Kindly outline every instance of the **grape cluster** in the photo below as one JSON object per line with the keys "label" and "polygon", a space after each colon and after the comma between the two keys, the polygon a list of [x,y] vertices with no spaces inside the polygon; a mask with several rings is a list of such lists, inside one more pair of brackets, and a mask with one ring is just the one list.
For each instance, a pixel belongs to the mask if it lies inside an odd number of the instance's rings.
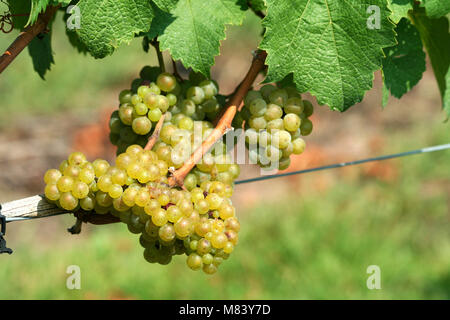
{"label": "grape cluster", "polygon": [[[81,152],[72,153],[67,160],[62,161],[59,169],[49,169],[43,178],[46,184],[45,195],[48,200],[69,211],[82,210],[99,214],[111,213],[127,225],[130,233],[141,234],[139,241],[144,248],[144,258],[151,263],[168,264],[174,255],[187,254],[187,266],[194,270],[202,269],[207,274],[215,273],[221,262],[228,257],[237,243],[240,226],[235,214],[235,210],[230,199],[233,192],[232,185],[220,181],[208,179],[198,179],[194,173],[186,177],[186,191],[179,188],[169,188],[168,183],[169,164],[158,151],[144,150],[140,145],[132,145],[116,158],[115,166],[110,166],[107,161],[98,159],[91,164]],[[230,164],[222,168],[219,164],[214,164],[222,172],[229,172],[235,176],[239,171]]]}
{"label": "grape cluster", "polygon": [[133,84],[136,90],[123,90],[119,95],[120,108],[112,113],[109,124],[110,130],[110,141],[118,147],[117,154],[123,153],[127,147],[133,144],[137,144],[144,147],[156,124],[164,113],[166,122],[170,122],[175,115],[184,113],[190,120],[182,120],[181,127],[189,130],[195,120],[200,121],[206,119],[214,119],[220,108],[217,98],[218,88],[215,82],[203,78],[199,81],[188,81],[178,82],[174,75],[167,73],[161,73],[156,76],[152,74],[145,76],[146,66],[141,72],[143,79],[136,79],[141,85],[137,86]]}
{"label": "grape cluster", "polygon": [[306,145],[301,136],[307,136],[312,132],[313,126],[312,122],[308,119],[313,113],[313,105],[308,100],[303,100],[295,88],[278,88],[270,84],[264,86],[258,91],[249,91],[244,100],[244,108],[236,117],[233,124],[236,127],[241,127],[245,120],[245,133],[246,143],[249,150],[249,158],[252,163],[258,163],[261,167],[273,169],[273,165],[277,165],[278,169],[283,170],[288,168],[290,164],[290,156],[293,154],[301,154],[304,150]]}

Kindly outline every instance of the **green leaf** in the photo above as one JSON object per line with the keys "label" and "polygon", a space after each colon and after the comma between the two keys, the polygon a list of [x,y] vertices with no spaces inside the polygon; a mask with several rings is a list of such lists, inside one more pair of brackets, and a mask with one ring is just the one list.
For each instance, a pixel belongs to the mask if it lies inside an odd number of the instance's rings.
{"label": "green leaf", "polygon": [[31,6],[29,18],[26,25],[30,25],[36,22],[38,15],[46,10],[47,6],[52,5],[56,6],[57,5],[65,6],[69,4],[71,0],[31,0]]}
{"label": "green leaf", "polygon": [[154,15],[155,15],[152,21],[149,32],[146,33],[146,37],[150,40],[156,38],[164,33],[166,29],[175,19],[170,13],[164,11],[157,7],[158,6],[153,5]]}
{"label": "green leaf", "polygon": [[390,10],[391,8],[392,14],[390,17],[396,24],[403,18],[408,16],[408,12],[409,10],[413,10],[413,0],[388,0],[388,6]]}
{"label": "green leaf", "polygon": [[41,78],[45,80],[45,76],[46,72],[50,70],[51,66],[54,62],[52,50],[51,45],[51,32],[43,34],[36,37],[29,43],[28,47],[29,53],[32,59],[34,69],[38,73]]}
{"label": "green leaf", "polygon": [[[328,104],[332,109],[343,111],[363,99],[365,92],[373,86],[374,71],[381,68],[383,53],[382,48],[395,45],[394,26],[388,18],[390,13],[384,0],[295,0],[287,1],[267,0],[268,14],[262,23],[267,29],[260,47],[268,52],[267,63],[269,67],[266,82],[274,82],[282,80],[288,73],[293,73],[296,86],[302,92],[309,92],[316,96],[320,104]],[[380,8],[379,30],[373,24],[374,12],[368,13],[368,8],[374,6]]]}
{"label": "green leaf", "polygon": [[147,31],[153,18],[153,11],[149,0],[80,0],[78,4],[81,14],[81,28],[76,30],[81,40],[87,48],[91,55],[97,58],[102,58],[113,53],[114,49],[123,43],[128,43],[133,39],[135,34]]}
{"label": "green leaf", "polygon": [[448,98],[450,88],[448,85],[448,75],[450,67],[450,44],[449,21],[445,16],[438,19],[432,19],[426,16],[423,8],[421,11],[417,12],[413,15],[413,23],[419,31],[431,62],[436,79],[441,93],[444,111],[445,109],[450,116],[450,102]]}
{"label": "green leaf", "polygon": [[249,0],[249,5],[256,11],[265,11],[267,9],[265,4],[264,0]]}
{"label": "green leaf", "polygon": [[153,0],[154,3],[161,9],[167,12],[169,12],[176,7],[177,4],[179,0]]}
{"label": "green leaf", "polygon": [[241,24],[244,17],[244,12],[241,8],[241,1],[231,0],[180,0],[172,13],[175,19],[158,38],[162,50],[169,50],[175,60],[181,60],[186,67],[191,67],[193,70],[198,71],[209,77],[210,68],[214,63],[214,57],[220,53],[220,40],[225,39],[225,25],[230,24]]}
{"label": "green leaf", "polygon": [[448,0],[421,0],[421,3],[424,8],[425,6],[426,12],[428,17],[433,18],[438,18],[444,16],[450,12],[450,1]]}
{"label": "green leaf", "polygon": [[423,45],[418,30],[405,18],[401,20],[396,29],[398,36],[398,45],[384,49],[386,57],[383,61],[384,84],[394,97],[400,98],[414,87],[420,80],[426,69],[426,56],[423,50]]}
{"label": "green leaf", "polygon": [[26,1],[8,0],[8,4],[10,9],[11,14],[13,15],[12,19],[14,26],[15,30],[16,29],[22,30],[26,25],[28,20],[28,13],[30,12],[31,8],[31,3],[30,1]]}

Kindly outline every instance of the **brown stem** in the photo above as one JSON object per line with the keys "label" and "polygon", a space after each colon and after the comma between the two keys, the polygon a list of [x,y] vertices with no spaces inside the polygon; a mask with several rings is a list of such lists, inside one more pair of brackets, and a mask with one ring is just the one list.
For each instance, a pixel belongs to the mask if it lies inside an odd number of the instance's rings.
{"label": "brown stem", "polygon": [[264,66],[265,60],[268,54],[264,51],[259,51],[257,55],[254,59],[248,72],[235,94],[230,100],[220,117],[215,128],[212,132],[199,148],[196,149],[187,162],[180,168],[174,172],[172,174],[169,178],[169,184],[171,187],[176,186],[183,186],[185,176],[191,171],[198,161],[200,161],[203,156],[227,131],[231,129],[231,124],[237,111],[240,110],[239,106],[241,105],[242,101],[254,82],[257,76]]}
{"label": "brown stem", "polygon": [[45,30],[48,24],[60,6],[49,6],[44,13],[40,14],[37,20],[34,24],[27,27],[20,34],[8,48],[5,52],[0,58],[0,73],[2,73],[8,66],[17,56],[33,39],[36,36]]}
{"label": "brown stem", "polygon": [[153,133],[149,139],[144,149],[147,150],[151,150],[157,141],[159,137],[164,121],[165,117],[165,114],[163,114],[157,123],[155,127],[155,129]]}

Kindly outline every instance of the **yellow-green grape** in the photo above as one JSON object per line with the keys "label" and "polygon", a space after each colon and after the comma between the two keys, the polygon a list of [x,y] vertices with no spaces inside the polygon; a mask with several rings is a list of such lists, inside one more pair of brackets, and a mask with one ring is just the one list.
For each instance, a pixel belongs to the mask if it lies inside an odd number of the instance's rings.
{"label": "yellow-green grape", "polygon": [[162,226],[168,222],[168,220],[166,212],[164,209],[161,208],[156,210],[152,213],[151,221],[153,222],[154,226],[155,225],[159,227]]}
{"label": "yellow-green grape", "polygon": [[72,193],[68,192],[65,192],[60,195],[59,202],[62,208],[69,211],[74,210],[78,205],[78,199],[73,196]]}
{"label": "yellow-green grape", "polygon": [[167,98],[170,106],[175,106],[177,103],[177,96],[174,94],[170,93],[166,95]]}
{"label": "yellow-green grape", "polygon": [[212,232],[215,233],[220,233],[224,232],[225,226],[223,221],[219,219],[216,219],[212,221]]}
{"label": "yellow-green grape", "polygon": [[304,140],[300,138],[295,139],[297,140],[292,141],[293,147],[293,153],[297,155],[302,154],[304,151],[306,147],[306,144]]}
{"label": "yellow-green grape", "polygon": [[151,82],[149,86],[148,86],[150,94],[151,93],[155,93],[153,94],[159,95],[161,92],[161,90],[157,84],[153,82]]}
{"label": "yellow-green grape", "polygon": [[57,184],[58,190],[61,192],[70,192],[72,189],[72,185],[73,187],[74,180],[72,177],[68,176],[63,176],[58,180]]}
{"label": "yellow-green grape", "polygon": [[290,142],[289,142],[287,146],[282,151],[281,149],[282,153],[282,158],[289,158],[289,157],[293,152],[293,145],[292,141]]}
{"label": "yellow-green grape", "polygon": [[278,170],[285,170],[290,167],[291,161],[289,157],[286,158],[281,158],[279,162],[278,168],[280,169]]}
{"label": "yellow-green grape", "polygon": [[141,153],[143,150],[143,148],[141,146],[134,144],[135,145],[131,145],[126,149],[126,153],[132,157],[134,157]]}
{"label": "yellow-green grape", "polygon": [[217,181],[213,181],[211,184],[209,191],[209,192],[213,192],[219,194],[220,196],[224,196],[225,188],[225,184],[224,184],[221,182]]}
{"label": "yellow-green grape", "polygon": [[211,250],[212,249],[211,242],[208,240],[204,238],[203,238],[199,240],[197,246],[197,253],[201,255],[203,255],[208,254]]}
{"label": "yellow-green grape", "polygon": [[137,193],[135,199],[135,204],[141,207],[145,207],[148,202],[150,199],[150,195],[149,191],[145,188],[141,188]]}
{"label": "yellow-green grape", "polygon": [[135,205],[135,199],[138,193],[138,189],[137,188],[127,187],[129,188],[125,189],[122,195],[122,199],[127,206],[131,207]]}
{"label": "yellow-green grape", "polygon": [[78,199],[82,199],[86,197],[89,193],[89,186],[85,183],[81,181],[76,181],[73,183],[72,190],[73,191],[71,191],[74,197]]}
{"label": "yellow-green grape", "polygon": [[113,199],[108,195],[110,194],[100,191],[96,193],[96,197],[95,199],[97,204],[103,207],[108,207],[112,205],[112,203]]}
{"label": "yellow-green grape", "polygon": [[94,192],[94,193],[98,191],[100,189],[98,189],[96,181],[93,181],[89,184],[90,192]]}
{"label": "yellow-green grape", "polygon": [[279,106],[284,106],[286,103],[288,99],[288,94],[286,90],[282,89],[278,89],[270,93],[269,97],[269,101]]}
{"label": "yellow-green grape", "polygon": [[239,232],[240,230],[240,224],[238,220],[234,217],[233,217],[225,220],[225,228],[228,230],[232,230],[236,232]]}
{"label": "yellow-green grape", "polygon": [[255,91],[251,90],[253,91],[249,91],[244,99],[244,104],[247,106],[249,106],[252,101],[256,99],[261,99],[262,97],[261,93],[257,91]]}
{"label": "yellow-green grape", "polygon": [[267,110],[267,104],[265,100],[263,99],[255,99],[250,103],[249,108],[250,111],[254,118],[255,117],[263,117],[265,114]]}
{"label": "yellow-green grape", "polygon": [[93,163],[93,165],[96,177],[98,178],[105,174],[107,171],[110,165],[109,164],[106,160],[96,159]]}
{"label": "yellow-green grape", "polygon": [[44,193],[47,199],[54,201],[58,200],[60,197],[60,193],[56,184],[54,183],[49,183],[51,184],[47,184],[45,188]]}
{"label": "yellow-green grape", "polygon": [[168,204],[170,200],[170,197],[169,196],[165,194],[161,194],[157,199],[161,206],[164,206]]}
{"label": "yellow-green grape", "polygon": [[168,223],[164,225],[159,229],[159,236],[162,240],[167,242],[172,241],[175,237],[176,235],[173,224]]}
{"label": "yellow-green grape", "polygon": [[229,198],[233,195],[233,187],[230,185],[225,185],[224,190],[222,193],[223,196]]}
{"label": "yellow-green grape", "polygon": [[180,209],[185,216],[189,216],[193,211],[194,210],[193,205],[191,201],[187,199],[182,199],[178,204],[179,209]]}
{"label": "yellow-green grape", "polygon": [[232,253],[233,249],[234,251],[234,246],[231,242],[227,242],[224,247],[223,250],[224,252],[228,254]]}
{"label": "yellow-green grape", "polygon": [[104,192],[108,192],[110,187],[112,184],[112,179],[110,175],[105,174],[100,177],[97,182],[97,185],[100,190]]}
{"label": "yellow-green grape", "polygon": [[205,172],[211,172],[215,164],[215,160],[214,156],[210,153],[206,153],[202,158],[200,162],[198,163],[197,164],[197,168],[202,171]]}
{"label": "yellow-green grape", "polygon": [[291,132],[295,132],[298,128],[299,129],[302,122],[300,118],[297,114],[292,113],[288,113],[284,118],[283,120],[285,129]]}
{"label": "yellow-green grape", "polygon": [[214,210],[218,209],[221,205],[223,200],[219,195],[214,193],[211,193],[207,195],[205,199],[208,203],[209,204],[209,208],[210,210]]}
{"label": "yellow-green grape", "polygon": [[142,98],[137,94],[133,94],[131,98],[131,104],[136,105],[137,105],[137,104],[142,102]]}
{"label": "yellow-green grape", "polygon": [[232,230],[227,230],[225,233],[228,239],[228,241],[235,245],[238,243],[238,235],[236,231]]}
{"label": "yellow-green grape", "polygon": [[112,174],[111,178],[113,183],[121,186],[126,184],[128,177],[125,171],[121,169],[118,169],[117,171]]}
{"label": "yellow-green grape", "polygon": [[68,158],[68,163],[71,165],[80,166],[83,164],[87,162],[87,160],[84,154],[80,152],[74,152],[70,154]]}
{"label": "yellow-green grape", "polygon": [[304,109],[303,99],[297,97],[293,97],[288,99],[284,108],[284,109],[287,114],[291,113],[295,114],[299,116],[301,115]]}
{"label": "yellow-green grape", "polygon": [[[213,263],[213,261],[214,257],[211,254],[207,253],[202,256],[202,260],[203,264],[208,265]],[[197,251],[198,253],[198,248]]]}
{"label": "yellow-green grape", "polygon": [[78,176],[78,179],[83,182],[87,184],[89,184],[93,182],[95,178],[95,172],[93,169],[89,168],[83,168],[80,172]]}
{"label": "yellow-green grape", "polygon": [[205,236],[209,233],[211,232],[211,224],[209,221],[201,220],[200,222],[195,225],[195,232],[200,236]]}
{"label": "yellow-green grape", "polygon": [[291,141],[291,137],[290,133],[284,130],[280,130],[273,133],[272,134],[271,141],[271,145],[272,145],[280,149],[283,149],[287,147]]}
{"label": "yellow-green grape", "polygon": [[79,200],[79,203],[81,208],[86,211],[92,211],[95,207],[95,198],[90,196],[88,196],[84,198]]}
{"label": "yellow-green grape", "polygon": [[204,273],[211,275],[217,272],[217,266],[213,264],[205,264],[204,266],[203,264],[203,269],[202,269]]}
{"label": "yellow-green grape", "polygon": [[186,188],[186,189],[190,191],[191,190],[196,187],[198,182],[197,179],[196,175],[192,173],[190,173],[185,177],[184,181],[184,185]]}
{"label": "yellow-green grape", "polygon": [[240,174],[240,166],[237,164],[231,164],[228,169],[228,171],[231,175],[233,179],[234,180],[238,178]]}
{"label": "yellow-green grape", "polygon": [[214,97],[218,93],[218,89],[216,85],[213,81],[209,80],[203,80],[199,85],[200,89],[201,87],[203,91],[205,96],[205,99],[210,99]]}
{"label": "yellow-green grape", "polygon": [[159,121],[162,115],[162,111],[158,108],[156,108],[154,109],[149,111],[148,113],[148,117],[152,122],[156,122]]}
{"label": "yellow-green grape", "polygon": [[119,99],[120,103],[126,103],[131,102],[131,100],[132,92],[129,90],[122,90],[119,95]]}
{"label": "yellow-green grape", "polygon": [[60,165],[59,168],[59,170],[62,174],[69,165],[69,164],[67,160],[63,160]]}
{"label": "yellow-green grape", "polygon": [[174,229],[176,233],[178,236],[183,238],[188,236],[192,233],[193,225],[191,221],[187,218],[180,218],[174,225]]}
{"label": "yellow-green grape", "polygon": [[282,117],[283,115],[283,110],[280,106],[273,104],[269,104],[265,113],[264,112],[264,117],[266,121],[269,121],[277,119]]}
{"label": "yellow-green grape", "polygon": [[159,175],[162,176],[166,176],[168,172],[169,168],[166,161],[161,160],[157,160],[155,163],[155,164],[159,171]]}
{"label": "yellow-green grape", "polygon": [[140,102],[134,106],[135,113],[140,116],[146,115],[148,111],[148,108],[144,103]]}
{"label": "yellow-green grape", "polygon": [[212,235],[211,242],[211,243],[214,248],[221,249],[225,246],[227,242],[227,238],[225,234],[223,233],[215,233]]}
{"label": "yellow-green grape", "polygon": [[161,73],[157,78],[156,83],[159,88],[163,91],[168,92],[170,92],[174,90],[177,84],[176,80],[174,76],[168,73]]}
{"label": "yellow-green grape", "polygon": [[188,267],[195,271],[201,269],[203,265],[201,256],[195,253],[191,253],[187,258],[187,263]]}
{"label": "yellow-green grape", "polygon": [[156,104],[157,108],[159,108],[163,113],[167,111],[168,110],[170,105],[169,106],[169,101],[166,96],[161,95],[157,95],[156,100]]}
{"label": "yellow-green grape", "polygon": [[225,220],[229,218],[231,218],[235,216],[235,209],[232,205],[228,204],[222,204],[218,209],[220,216],[221,219]]}
{"label": "yellow-green grape", "polygon": [[137,93],[140,98],[144,98],[147,94],[151,92],[153,90],[148,86],[143,85],[138,87]]}
{"label": "yellow-green grape", "polygon": [[301,133],[303,136],[307,136],[307,135],[311,134],[312,130],[313,130],[313,126],[312,122],[308,119],[304,119],[301,124],[300,127]]}
{"label": "yellow-green grape", "polygon": [[131,125],[133,118],[134,109],[131,105],[125,104],[127,105],[121,105],[119,108],[119,117],[122,123],[126,125]]}
{"label": "yellow-green grape", "polygon": [[78,166],[69,164],[69,166],[67,166],[63,173],[66,176],[70,176],[74,178],[77,178],[81,170]]}
{"label": "yellow-green grape", "polygon": [[115,161],[115,163],[118,168],[126,170],[126,169],[133,159],[132,156],[126,153],[121,153],[123,154],[118,155]]}
{"label": "yellow-green grape", "polygon": [[145,135],[149,133],[151,131],[152,127],[152,122],[146,117],[139,117],[135,119],[134,119],[132,123],[132,127],[134,132],[137,134],[141,135]]}
{"label": "yellow-green grape", "polygon": [[232,162],[231,159],[230,155],[226,154],[222,154],[217,156],[216,156],[214,160],[215,160],[215,167],[218,171],[219,172],[223,172],[228,171]]}
{"label": "yellow-green grape", "polygon": [[168,221],[174,223],[175,223],[181,219],[183,215],[183,214],[180,209],[176,206],[171,206],[166,210]]}
{"label": "yellow-green grape", "polygon": [[284,123],[283,119],[276,119],[268,122],[266,127],[268,132],[272,133],[273,132],[277,130],[284,130]]}
{"label": "yellow-green grape", "polygon": [[197,211],[201,214],[205,214],[210,210],[210,206],[207,200],[203,199],[201,199],[197,201],[194,206]]}
{"label": "yellow-green grape", "polygon": [[256,130],[257,131],[265,129],[267,127],[268,123],[263,116],[259,117],[254,117],[250,118],[249,123],[250,127]]}
{"label": "yellow-green grape", "polygon": [[262,86],[259,91],[262,96],[264,99],[269,100],[269,97],[271,93],[277,90],[278,89],[274,86],[270,84],[269,84]]}
{"label": "yellow-green grape", "polygon": [[189,88],[186,93],[186,97],[191,100],[197,105],[202,103],[205,99],[205,94],[202,88],[197,86],[195,86],[190,88]]}
{"label": "yellow-green grape", "polygon": [[60,171],[56,169],[50,169],[45,173],[44,178],[44,182],[47,184],[51,184],[51,183],[55,184],[59,179],[62,175]]}
{"label": "yellow-green grape", "polygon": [[270,145],[265,150],[265,154],[266,158],[270,160],[270,162],[278,162],[282,155],[281,151],[277,147]]}
{"label": "yellow-green grape", "polygon": [[161,206],[157,200],[155,199],[150,199],[146,204],[144,208],[146,214],[151,215],[157,210],[161,208]]}
{"label": "yellow-green grape", "polygon": [[303,112],[304,116],[308,118],[313,114],[314,110],[314,108],[311,102],[307,100],[304,100],[303,103],[304,107],[304,111]]}
{"label": "yellow-green grape", "polygon": [[112,184],[109,188],[108,193],[111,198],[116,199],[122,196],[123,192],[123,190],[120,184]]}

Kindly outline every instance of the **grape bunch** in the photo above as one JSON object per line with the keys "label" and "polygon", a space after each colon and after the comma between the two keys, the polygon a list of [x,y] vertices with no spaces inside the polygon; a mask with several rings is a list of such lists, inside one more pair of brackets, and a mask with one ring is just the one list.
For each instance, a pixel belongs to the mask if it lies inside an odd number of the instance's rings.
{"label": "grape bunch", "polygon": [[245,132],[246,144],[249,150],[249,157],[251,162],[259,164],[263,168],[273,169],[275,164],[279,170],[287,169],[290,164],[290,157],[293,153],[297,155],[303,153],[306,145],[302,137],[308,135],[312,132],[313,126],[312,122],[308,119],[313,113],[313,105],[308,100],[303,100],[295,88],[278,88],[269,84],[264,86],[258,91],[249,91],[244,100],[244,107],[240,113],[235,117],[233,125],[241,128],[245,120]]}
{"label": "grape bunch", "polygon": [[[144,257],[149,263],[169,264],[174,255],[186,254],[187,264],[193,270],[202,270],[209,275],[215,273],[218,267],[231,253],[238,241],[239,224],[230,198],[233,193],[233,185],[212,179],[197,179],[196,174],[188,175],[185,181],[188,189],[170,188],[168,182],[169,164],[157,151],[145,150],[140,145],[131,145],[115,159],[115,166],[110,166],[107,161],[98,159],[90,163],[82,153],[75,152],[62,162],[59,169],[49,169],[44,176],[46,199],[69,212],[81,210],[98,214],[111,213],[128,226],[128,230],[134,234],[140,234],[139,242],[144,248]],[[236,168],[229,164],[226,169],[236,174]]]}
{"label": "grape bunch", "polygon": [[110,130],[110,142],[118,147],[117,154],[123,153],[127,147],[133,144],[137,144],[144,147],[156,124],[165,113],[165,122],[170,122],[174,115],[183,114],[191,119],[182,122],[182,128],[190,129],[193,121],[200,121],[206,119],[214,119],[220,108],[217,97],[218,89],[216,82],[202,78],[194,80],[178,82],[174,75],[167,73],[156,73],[154,68],[144,67],[141,71],[141,78],[133,81],[131,90],[123,90],[119,95],[120,108],[112,113],[109,124]]}

